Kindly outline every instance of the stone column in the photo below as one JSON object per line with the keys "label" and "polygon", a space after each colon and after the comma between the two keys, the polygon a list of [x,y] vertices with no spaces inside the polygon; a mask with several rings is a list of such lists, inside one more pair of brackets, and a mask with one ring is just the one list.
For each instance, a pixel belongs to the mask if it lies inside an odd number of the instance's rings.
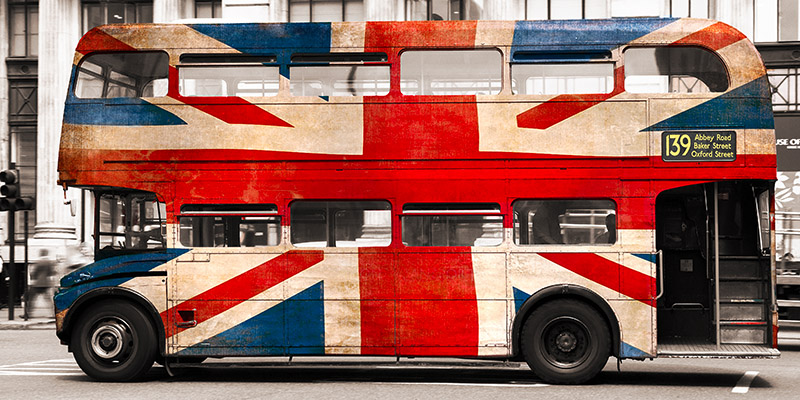
{"label": "stone column", "polygon": [[[80,0],[39,0],[39,69],[38,82],[37,171],[36,210],[37,224],[50,223],[75,227],[80,219],[72,217],[69,208],[63,204],[64,192],[56,183],[58,178],[57,165],[61,127],[65,100],[77,42],[81,35],[81,23]],[[73,201],[79,201],[79,190],[70,190],[69,196],[74,197]]]}
{"label": "stone column", "polygon": [[484,6],[481,18],[483,20],[513,20],[524,19],[524,4],[522,4],[522,8],[520,9],[520,1],[504,0],[484,0],[483,6]]}
{"label": "stone column", "polygon": [[397,7],[395,2],[388,0],[364,0],[364,21],[384,21],[403,20],[403,15],[397,15]]}
{"label": "stone column", "polygon": [[179,19],[192,18],[194,17],[194,0],[153,0],[153,22],[160,23],[168,23]]}

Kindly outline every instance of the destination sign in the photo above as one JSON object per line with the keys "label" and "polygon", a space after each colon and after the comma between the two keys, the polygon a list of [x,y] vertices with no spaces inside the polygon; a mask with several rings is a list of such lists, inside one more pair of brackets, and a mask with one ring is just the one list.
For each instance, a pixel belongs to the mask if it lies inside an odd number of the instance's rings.
{"label": "destination sign", "polygon": [[661,147],[663,161],[683,161],[687,162],[700,161],[734,161],[736,158],[736,133],[733,131],[706,131],[702,132],[690,131],[668,131],[662,133]]}

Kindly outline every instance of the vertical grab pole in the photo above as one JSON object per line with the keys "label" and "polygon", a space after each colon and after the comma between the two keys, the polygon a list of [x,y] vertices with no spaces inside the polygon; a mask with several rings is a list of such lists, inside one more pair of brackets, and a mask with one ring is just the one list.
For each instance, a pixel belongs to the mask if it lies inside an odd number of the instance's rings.
{"label": "vertical grab pole", "polygon": [[663,296],[664,292],[664,279],[663,258],[663,254],[662,250],[657,250],[658,269],[659,291],[655,299],[658,300]]}
{"label": "vertical grab pole", "polygon": [[719,351],[721,344],[720,310],[720,298],[719,257],[719,213],[718,209],[719,203],[718,182],[714,182],[714,248],[715,255],[714,260],[714,267],[715,305],[716,346]]}

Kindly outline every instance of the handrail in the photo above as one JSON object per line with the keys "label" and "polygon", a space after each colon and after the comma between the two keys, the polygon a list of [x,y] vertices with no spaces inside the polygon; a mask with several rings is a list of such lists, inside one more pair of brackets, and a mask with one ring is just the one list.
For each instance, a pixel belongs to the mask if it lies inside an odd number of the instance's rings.
{"label": "handrail", "polygon": [[663,264],[663,251],[659,249],[657,253],[658,263],[658,267],[659,287],[659,293],[657,293],[656,300],[660,299],[664,293],[664,287]]}

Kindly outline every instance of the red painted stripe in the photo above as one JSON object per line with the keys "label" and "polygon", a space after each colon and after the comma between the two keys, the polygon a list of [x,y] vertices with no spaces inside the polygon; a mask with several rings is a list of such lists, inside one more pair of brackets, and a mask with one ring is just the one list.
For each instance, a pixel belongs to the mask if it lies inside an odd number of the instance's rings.
{"label": "red painted stripe", "polygon": [[616,69],[614,73],[615,87],[611,93],[603,94],[571,94],[559,95],[541,104],[522,113],[517,116],[517,126],[521,128],[543,129],[547,129],[556,124],[561,122],[603,102],[623,92],[623,85],[624,79],[623,66]]}
{"label": "red painted stripe", "polygon": [[199,324],[243,302],[301,272],[323,260],[323,252],[318,250],[310,251],[302,251],[294,250],[282,254],[217,286],[210,289],[161,313],[161,317],[165,324],[167,338],[184,330],[184,328],[177,328],[170,320],[177,321],[177,310],[195,310],[195,320]]}
{"label": "red painted stripe", "polygon": [[360,277],[362,354],[405,355],[429,355],[476,356],[479,337],[479,326],[472,256],[469,248],[453,248],[387,249],[361,249],[359,253],[359,273]]}
{"label": "red painted stripe", "polygon": [[395,52],[403,48],[426,47],[444,47],[475,48],[477,21],[473,20],[469,21],[409,21],[405,22],[385,21],[372,21],[366,23],[365,34],[365,51],[385,51],[394,48],[391,52]]}
{"label": "red painted stripe", "polygon": [[590,280],[631,298],[642,302],[651,306],[655,306],[654,296],[656,280],[652,277],[626,267],[593,253],[538,253],[544,258]]}
{"label": "red painted stripe", "polygon": [[361,355],[392,355],[396,354],[395,343],[395,270],[394,265],[395,255],[393,251],[382,249],[359,248],[359,286],[361,303],[360,307],[361,317]]}
{"label": "red painted stripe", "polygon": [[179,78],[177,68],[170,66],[170,85],[168,96],[185,104],[189,105],[230,124],[241,124],[262,125],[284,127],[294,127],[292,125],[260,107],[240,97],[231,96],[229,97],[189,97],[180,95],[178,87]]}
{"label": "red painted stripe", "polygon": [[716,51],[723,48],[740,41],[746,39],[745,35],[725,23],[719,22],[693,33],[677,41],[673,42],[673,45],[700,45]]}
{"label": "red painted stripe", "polygon": [[92,29],[81,39],[75,51],[82,53],[84,55],[94,51],[136,51],[137,49],[121,41],[101,30],[97,29]]}

